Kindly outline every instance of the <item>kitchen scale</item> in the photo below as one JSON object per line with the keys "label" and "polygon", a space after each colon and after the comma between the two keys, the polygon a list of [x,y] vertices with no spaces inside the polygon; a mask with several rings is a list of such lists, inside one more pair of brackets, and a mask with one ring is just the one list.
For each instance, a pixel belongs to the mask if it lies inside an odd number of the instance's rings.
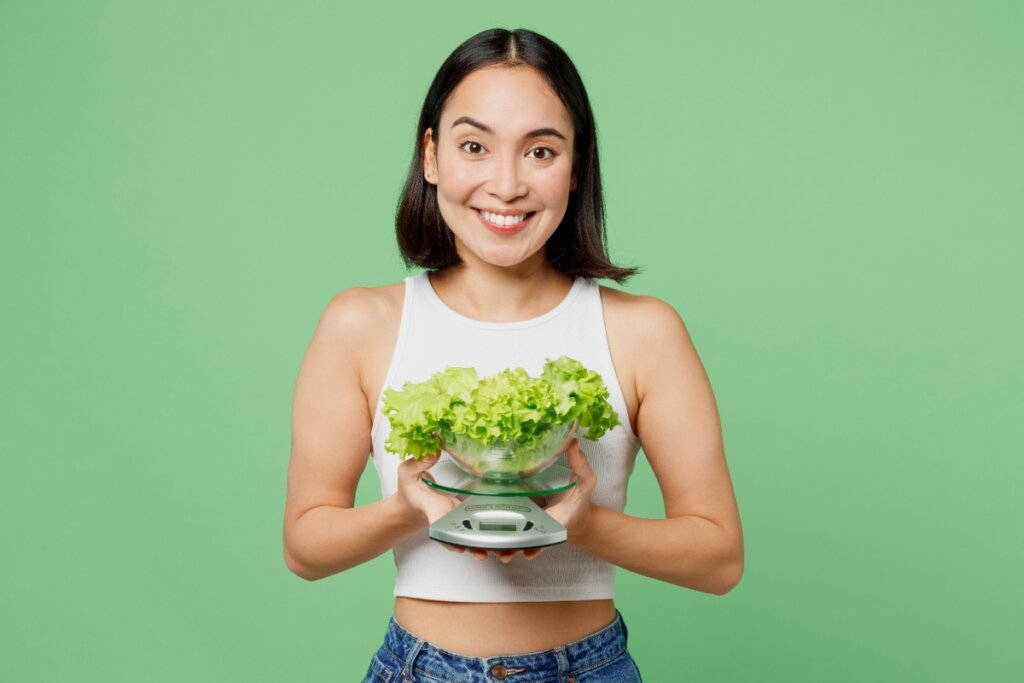
{"label": "kitchen scale", "polygon": [[556,429],[538,445],[526,450],[516,443],[496,445],[486,448],[462,435],[441,434],[442,459],[429,470],[430,477],[421,477],[424,483],[441,491],[467,496],[460,505],[430,525],[428,535],[432,539],[449,544],[484,550],[512,550],[546,547],[567,541],[567,530],[530,498],[555,494],[569,489],[577,484],[572,471],[556,462],[572,440],[578,421]]}

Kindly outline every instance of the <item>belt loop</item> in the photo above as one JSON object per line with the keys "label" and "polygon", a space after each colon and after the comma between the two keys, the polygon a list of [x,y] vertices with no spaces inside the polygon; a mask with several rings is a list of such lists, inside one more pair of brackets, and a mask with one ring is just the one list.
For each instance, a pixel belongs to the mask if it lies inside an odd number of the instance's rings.
{"label": "belt loop", "polygon": [[415,660],[426,643],[427,642],[419,638],[415,638],[415,643],[410,650],[402,669],[401,674],[401,679],[400,683],[414,683],[413,668]]}
{"label": "belt loop", "polygon": [[553,648],[552,652],[554,653],[558,666],[558,683],[562,683],[566,680],[570,670],[570,664],[565,647],[566,646],[560,645]]}
{"label": "belt loop", "polygon": [[621,625],[622,630],[624,639],[624,643],[628,648],[628,629],[624,620],[621,614],[617,608],[616,613],[618,618]]}

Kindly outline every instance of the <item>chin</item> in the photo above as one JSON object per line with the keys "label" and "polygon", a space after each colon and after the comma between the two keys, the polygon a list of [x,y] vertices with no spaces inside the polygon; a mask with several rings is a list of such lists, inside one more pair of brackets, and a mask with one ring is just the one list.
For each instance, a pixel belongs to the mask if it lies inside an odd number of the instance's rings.
{"label": "chin", "polygon": [[[519,251],[512,253],[506,251],[485,249],[479,250],[470,250],[471,256],[478,260],[494,266],[503,267],[515,266],[523,262],[529,258],[529,254],[524,254]],[[465,255],[460,253],[460,257],[465,261]]]}
{"label": "chin", "polygon": [[521,254],[517,254],[512,256],[506,255],[495,255],[484,260],[493,265],[503,267],[510,267],[519,265],[529,260],[529,255]]}

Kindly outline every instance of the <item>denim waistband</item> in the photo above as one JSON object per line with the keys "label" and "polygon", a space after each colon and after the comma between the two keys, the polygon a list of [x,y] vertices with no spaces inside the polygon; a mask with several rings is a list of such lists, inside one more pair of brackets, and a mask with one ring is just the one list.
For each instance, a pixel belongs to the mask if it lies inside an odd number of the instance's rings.
{"label": "denim waistband", "polygon": [[628,632],[620,612],[616,609],[616,616],[612,623],[598,631],[574,642],[541,651],[503,656],[475,657],[450,652],[437,647],[405,630],[392,616],[385,636],[384,647],[409,670],[446,680],[454,668],[469,675],[473,674],[514,681],[528,677],[531,681],[556,680],[568,674],[576,674],[599,666],[617,657],[627,648]]}

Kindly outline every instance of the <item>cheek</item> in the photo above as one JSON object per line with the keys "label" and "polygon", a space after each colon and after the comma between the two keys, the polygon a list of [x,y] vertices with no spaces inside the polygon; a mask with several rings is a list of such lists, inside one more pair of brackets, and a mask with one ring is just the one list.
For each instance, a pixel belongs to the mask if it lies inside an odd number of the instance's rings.
{"label": "cheek", "polygon": [[461,166],[449,167],[442,175],[441,182],[445,189],[445,193],[452,198],[459,198],[468,194],[475,182],[472,170]]}
{"label": "cheek", "polygon": [[563,163],[557,168],[552,168],[546,169],[546,172],[540,182],[539,186],[542,190],[545,200],[553,204],[567,202],[571,186],[571,163]]}
{"label": "cheek", "polygon": [[571,183],[571,179],[568,174],[564,177],[560,176],[551,179],[544,185],[544,197],[546,204],[553,205],[567,204],[569,199]]}

